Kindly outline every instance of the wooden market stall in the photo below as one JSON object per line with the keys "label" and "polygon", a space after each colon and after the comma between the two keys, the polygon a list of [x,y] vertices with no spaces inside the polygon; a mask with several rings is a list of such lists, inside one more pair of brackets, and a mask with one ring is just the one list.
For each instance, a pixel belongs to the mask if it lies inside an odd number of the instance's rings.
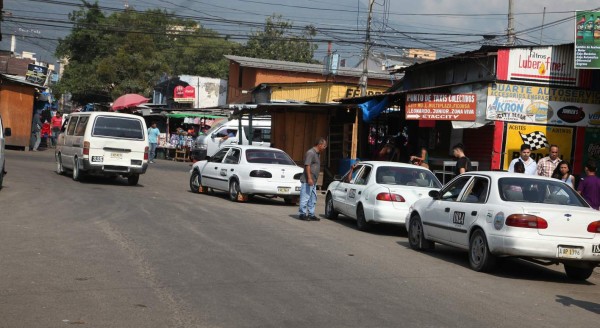
{"label": "wooden market stall", "polygon": [[0,74],[0,113],[3,119],[4,125],[11,128],[12,132],[11,136],[6,138],[6,146],[23,148],[27,149],[30,145],[31,129],[36,90],[39,86],[11,76]]}

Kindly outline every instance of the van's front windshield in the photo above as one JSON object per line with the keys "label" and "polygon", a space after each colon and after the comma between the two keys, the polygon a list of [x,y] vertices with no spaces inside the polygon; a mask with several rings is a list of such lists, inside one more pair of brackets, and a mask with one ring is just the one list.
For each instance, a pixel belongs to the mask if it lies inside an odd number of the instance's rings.
{"label": "van's front windshield", "polygon": [[217,120],[211,127],[211,128],[206,131],[205,134],[210,136],[226,123],[229,121],[226,119],[219,119],[221,120]]}

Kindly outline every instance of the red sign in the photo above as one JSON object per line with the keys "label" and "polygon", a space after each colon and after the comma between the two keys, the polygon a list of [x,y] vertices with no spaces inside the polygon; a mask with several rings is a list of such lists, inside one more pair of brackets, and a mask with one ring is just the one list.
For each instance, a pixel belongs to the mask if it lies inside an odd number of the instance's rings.
{"label": "red sign", "polygon": [[189,85],[184,88],[184,98],[188,98],[195,99],[195,88],[192,86]]}
{"label": "red sign", "polygon": [[174,101],[179,102],[193,102],[195,99],[195,88],[189,85],[185,87],[182,86],[178,86],[174,88]]}
{"label": "red sign", "polygon": [[174,88],[174,98],[184,98],[184,87],[182,86],[178,86]]}
{"label": "red sign", "polygon": [[440,120],[463,121],[475,121],[476,117],[476,111],[477,103],[475,94],[407,94],[405,110],[405,116],[407,120]]}

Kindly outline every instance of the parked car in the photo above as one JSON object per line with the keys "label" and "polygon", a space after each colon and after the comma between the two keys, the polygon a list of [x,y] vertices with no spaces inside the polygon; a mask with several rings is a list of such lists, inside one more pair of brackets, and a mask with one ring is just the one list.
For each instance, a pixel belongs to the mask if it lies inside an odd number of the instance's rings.
{"label": "parked car", "polygon": [[198,136],[192,145],[190,157],[194,160],[203,160],[208,156],[212,156],[221,148],[228,145],[234,145],[240,143],[240,136],[243,145],[249,145],[249,141],[252,140],[252,145],[269,147],[271,138],[271,121],[269,116],[268,120],[263,118],[259,119],[256,118],[252,120],[252,131],[250,131],[250,124],[248,120],[242,120],[242,129],[240,133],[239,128],[239,120],[223,120],[219,121],[208,130],[205,135]]}
{"label": "parked car", "polygon": [[339,213],[357,220],[357,228],[362,231],[368,230],[372,223],[387,223],[403,225],[410,206],[417,200],[428,196],[429,191],[438,189],[442,186],[439,181],[431,171],[417,165],[382,161],[368,161],[358,163],[353,170],[330,184],[327,188],[325,214],[328,219],[336,219]]}
{"label": "parked car", "polygon": [[0,115],[0,189],[2,188],[4,175],[6,174],[5,151],[5,138],[11,136],[11,129],[7,127],[5,128],[3,124],[2,118]]}
{"label": "parked car", "polygon": [[58,138],[55,153],[57,173],[64,174],[66,169],[71,170],[73,180],[78,181],[86,174],[115,177],[120,175],[127,178],[130,185],[138,184],[140,174],[144,174],[148,166],[148,145],[147,128],[143,118],[135,115],[121,113],[103,112],[82,112],[71,114]]}
{"label": "parked car", "polygon": [[203,193],[210,189],[228,191],[231,201],[246,201],[249,196],[260,195],[282,197],[287,204],[296,203],[300,192],[300,179],[303,169],[296,165],[289,155],[282,150],[257,146],[231,145],[222,148],[211,157],[195,163],[190,172],[190,190],[195,193]]}
{"label": "parked car", "polygon": [[433,249],[436,242],[467,250],[471,268],[476,271],[492,271],[498,257],[518,257],[530,259],[541,264],[563,263],[567,277],[578,280],[586,280],[600,262],[600,229],[599,212],[591,208],[579,194],[568,185],[559,180],[549,178],[502,172],[470,172],[456,177],[439,191],[431,191],[428,198],[416,201],[406,219],[410,247],[417,250]]}

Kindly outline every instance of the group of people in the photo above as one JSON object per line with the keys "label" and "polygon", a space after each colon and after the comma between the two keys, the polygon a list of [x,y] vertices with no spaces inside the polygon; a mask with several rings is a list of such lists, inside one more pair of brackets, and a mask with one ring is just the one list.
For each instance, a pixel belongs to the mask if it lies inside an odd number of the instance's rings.
{"label": "group of people", "polygon": [[[559,147],[556,145],[550,145],[550,152],[548,156],[544,157],[537,162],[531,157],[531,149],[530,145],[524,144],[520,148],[520,156],[511,161],[508,171],[530,175],[535,175],[548,177],[558,179],[575,189],[575,179],[571,171],[571,166],[569,162],[561,159],[559,155]],[[599,209],[600,203],[600,179],[596,175],[596,163],[590,160],[585,167],[585,175],[580,182],[577,190],[593,208]]]}
{"label": "group of people", "polygon": [[46,142],[46,146],[49,148],[53,148],[56,147],[56,142],[62,126],[63,121],[61,112],[56,111],[55,115],[50,118],[50,122],[46,118],[42,124],[41,116],[39,112],[34,113],[31,132],[32,132],[32,137],[33,145],[32,150],[37,152],[43,138]]}

